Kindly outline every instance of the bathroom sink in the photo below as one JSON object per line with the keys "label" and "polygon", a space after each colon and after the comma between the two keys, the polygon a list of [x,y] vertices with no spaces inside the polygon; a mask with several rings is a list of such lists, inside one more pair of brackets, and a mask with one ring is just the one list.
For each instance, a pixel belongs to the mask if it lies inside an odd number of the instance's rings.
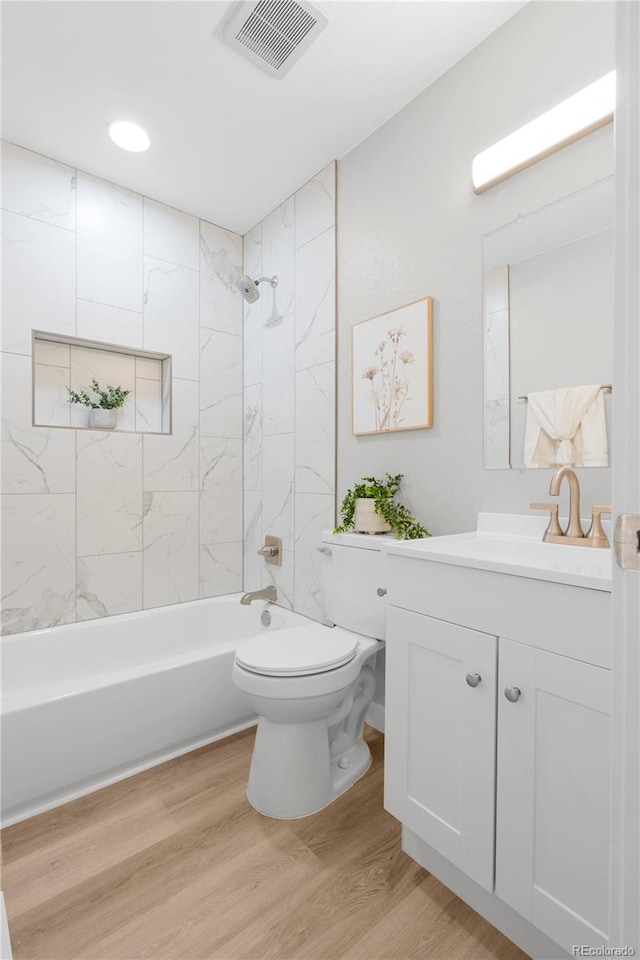
{"label": "bathroom sink", "polygon": [[511,526],[507,521],[507,515],[491,514],[479,514],[478,529],[474,532],[409,541],[390,541],[385,545],[387,552],[436,562],[484,569],[524,577],[573,585],[596,590],[611,591],[612,552],[608,549],[545,543],[541,539],[544,523],[541,529],[538,518],[514,517]]}

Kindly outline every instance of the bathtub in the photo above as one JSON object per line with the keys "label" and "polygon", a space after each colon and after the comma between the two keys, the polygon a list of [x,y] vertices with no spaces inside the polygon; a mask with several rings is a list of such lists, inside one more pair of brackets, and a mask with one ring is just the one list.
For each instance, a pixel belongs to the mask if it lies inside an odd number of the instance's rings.
{"label": "bathtub", "polygon": [[[252,725],[256,719],[231,681],[232,660],[238,641],[262,631],[285,628],[306,622],[305,618],[263,601],[241,607],[238,594],[2,637],[2,823],[7,826]],[[268,608],[272,624],[266,628],[261,622],[261,614]]]}

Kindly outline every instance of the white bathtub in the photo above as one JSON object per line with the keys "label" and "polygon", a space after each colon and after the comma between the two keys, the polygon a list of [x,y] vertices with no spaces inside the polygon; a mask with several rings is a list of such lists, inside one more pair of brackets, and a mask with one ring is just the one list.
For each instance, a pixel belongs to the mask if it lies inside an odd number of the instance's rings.
{"label": "white bathtub", "polygon": [[[256,719],[231,681],[232,660],[239,640],[266,629],[285,628],[307,621],[302,617],[261,601],[241,607],[239,594],[30,632],[2,638],[2,823],[6,826],[251,725]],[[272,617],[271,627],[263,627],[260,616],[267,607]]]}

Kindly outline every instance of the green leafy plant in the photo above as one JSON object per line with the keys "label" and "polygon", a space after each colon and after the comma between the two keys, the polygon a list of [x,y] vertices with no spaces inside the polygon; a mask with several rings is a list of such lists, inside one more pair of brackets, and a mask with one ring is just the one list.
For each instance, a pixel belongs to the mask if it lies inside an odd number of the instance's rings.
{"label": "green leafy plant", "polygon": [[127,397],[132,392],[119,387],[115,387],[108,385],[104,390],[95,378],[91,382],[92,396],[85,391],[76,392],[68,388],[69,398],[69,403],[75,403],[84,405],[92,409],[102,409],[106,410],[117,409],[123,406]]}
{"label": "green leafy plant", "polygon": [[395,501],[395,496],[399,489],[404,476],[403,474],[393,475],[387,473],[385,480],[379,480],[373,477],[365,477],[348,490],[343,500],[340,511],[342,523],[333,533],[343,533],[354,529],[356,500],[362,498],[375,500],[375,513],[385,520],[395,533],[398,539],[413,539],[430,536],[428,530],[409,512],[405,506]]}

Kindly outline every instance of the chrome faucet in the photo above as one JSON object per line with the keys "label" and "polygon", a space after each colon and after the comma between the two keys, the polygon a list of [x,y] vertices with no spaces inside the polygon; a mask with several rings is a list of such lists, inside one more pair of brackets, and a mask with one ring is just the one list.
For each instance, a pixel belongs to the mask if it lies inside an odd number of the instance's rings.
{"label": "chrome faucet", "polygon": [[275,585],[269,585],[263,589],[243,594],[240,601],[241,605],[250,605],[253,601],[262,599],[274,602],[277,600],[277,591]]}
{"label": "chrome faucet", "polygon": [[566,477],[569,488],[569,520],[566,530],[562,530],[558,517],[558,504],[533,503],[529,505],[533,509],[550,510],[550,520],[542,539],[546,542],[593,547],[609,547],[609,541],[601,523],[601,516],[611,512],[611,506],[592,506],[592,521],[586,535],[583,530],[580,517],[580,487],[578,477],[570,467],[565,465],[558,470],[551,480],[549,491],[551,496],[559,496],[563,481]]}

